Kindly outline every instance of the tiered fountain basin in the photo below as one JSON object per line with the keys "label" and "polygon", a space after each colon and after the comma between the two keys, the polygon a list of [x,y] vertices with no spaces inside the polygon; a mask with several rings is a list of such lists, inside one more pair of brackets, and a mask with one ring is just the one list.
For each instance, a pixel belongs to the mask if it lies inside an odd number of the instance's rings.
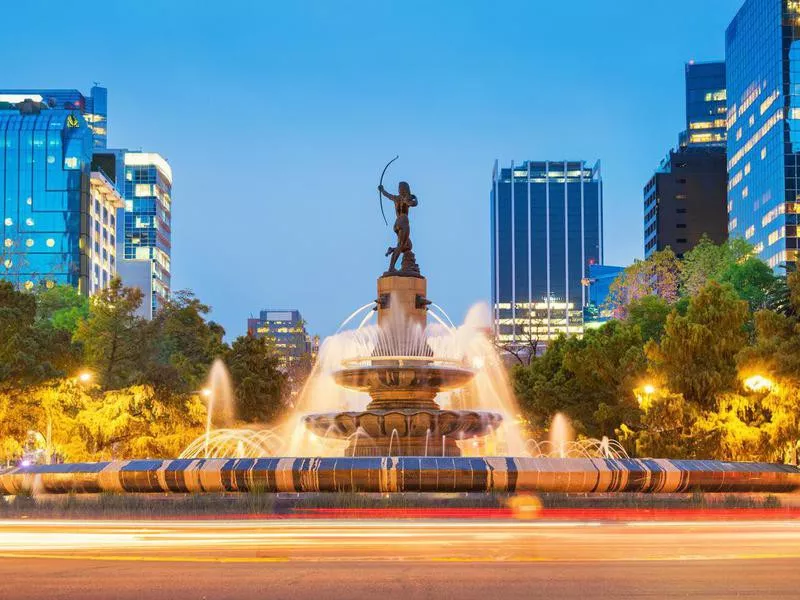
{"label": "tiered fountain basin", "polygon": [[0,494],[41,493],[160,493],[243,492],[254,491],[299,493],[310,492],[372,492],[379,493],[412,492],[459,493],[468,492],[549,492],[604,493],[608,492],[677,493],[698,491],[712,493],[750,492],[783,493],[800,491],[800,469],[792,465],[701,460],[486,457],[407,457],[370,457],[140,460],[31,466],[0,474]]}
{"label": "tiered fountain basin", "polygon": [[304,425],[319,438],[348,440],[349,444],[345,452],[345,456],[461,456],[457,442],[483,436],[495,431],[502,422],[502,415],[493,412],[470,410],[442,410],[434,399],[439,392],[462,388],[472,380],[476,373],[458,362],[417,356],[378,356],[348,360],[332,375],[337,384],[348,389],[369,393],[372,400],[363,411],[309,414],[303,418]]}

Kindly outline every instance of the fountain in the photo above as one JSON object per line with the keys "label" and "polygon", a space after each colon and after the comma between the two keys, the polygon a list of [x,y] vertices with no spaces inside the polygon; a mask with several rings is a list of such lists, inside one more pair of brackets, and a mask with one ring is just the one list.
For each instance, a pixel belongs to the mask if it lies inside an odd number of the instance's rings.
{"label": "fountain", "polygon": [[[503,365],[485,332],[491,320],[487,306],[474,306],[461,327],[454,327],[448,316],[427,298],[427,285],[412,251],[408,211],[418,203],[407,184],[401,182],[397,196],[379,189],[395,205],[397,244],[389,249],[390,268],[377,279],[377,298],[349,315],[338,332],[324,342],[316,365],[286,422],[273,429],[231,429],[232,397],[224,366],[217,361],[212,368],[206,430],[175,460],[129,460],[108,462],[26,466],[0,473],[0,495],[37,490],[44,493],[153,492],[312,492],[335,491],[368,492],[626,492],[669,493],[699,490],[713,492],[788,492],[800,489],[800,469],[791,465],[700,460],[632,459],[615,440],[575,440],[566,416],[556,415],[550,428],[550,441],[525,441],[519,427],[517,411]],[[350,321],[359,323],[357,329],[343,330]]]}
{"label": "fountain", "polygon": [[442,456],[461,456],[461,451],[457,442],[485,435],[503,421],[502,415],[496,412],[476,410],[443,410],[435,400],[439,393],[464,388],[475,376],[475,370],[465,363],[465,357],[443,357],[433,350],[426,334],[427,292],[425,278],[415,270],[386,273],[378,279],[376,307],[378,324],[372,340],[363,339],[356,347],[364,350],[365,354],[344,359],[340,368],[331,374],[335,383],[343,388],[368,394],[371,400],[364,410],[309,414],[303,417],[303,424],[319,438],[346,439],[360,428],[369,436],[369,442],[348,445],[345,454],[351,456],[430,456],[433,450],[428,443],[430,436],[444,439],[440,449]]}

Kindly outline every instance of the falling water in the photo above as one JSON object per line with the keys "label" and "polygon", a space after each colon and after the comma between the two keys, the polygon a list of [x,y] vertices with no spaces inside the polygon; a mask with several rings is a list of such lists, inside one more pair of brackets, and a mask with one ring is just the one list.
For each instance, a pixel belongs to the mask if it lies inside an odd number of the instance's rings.
{"label": "falling water", "polygon": [[424,456],[428,457],[428,451],[429,441],[431,433],[431,429],[427,428],[426,432]]}
{"label": "falling water", "polygon": [[207,459],[210,438],[213,422],[220,423],[224,426],[231,426],[234,416],[234,398],[230,376],[226,367],[222,360],[218,358],[213,363],[208,377],[207,386],[208,394],[205,439],[205,455]]}
{"label": "falling water", "polygon": [[567,448],[574,436],[572,428],[567,417],[560,413],[556,413],[553,418],[550,427],[549,438],[553,449],[559,458],[564,458],[568,455]]}
{"label": "falling water", "polygon": [[394,439],[397,438],[398,440],[398,445],[399,443],[399,437],[398,432],[396,428],[393,428],[390,438],[390,440],[388,450],[388,456],[392,456],[392,448]]}

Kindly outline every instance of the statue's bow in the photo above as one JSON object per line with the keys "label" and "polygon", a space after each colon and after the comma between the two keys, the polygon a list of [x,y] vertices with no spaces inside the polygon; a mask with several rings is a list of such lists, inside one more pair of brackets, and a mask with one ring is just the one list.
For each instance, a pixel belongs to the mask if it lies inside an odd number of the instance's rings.
{"label": "statue's bow", "polygon": [[379,203],[384,222],[388,226],[388,222],[385,216],[385,212],[384,212],[382,200],[383,200],[383,196],[380,190],[385,173],[388,168],[393,162],[399,158],[399,155],[397,155],[388,162],[384,168],[380,177],[379,188]]}

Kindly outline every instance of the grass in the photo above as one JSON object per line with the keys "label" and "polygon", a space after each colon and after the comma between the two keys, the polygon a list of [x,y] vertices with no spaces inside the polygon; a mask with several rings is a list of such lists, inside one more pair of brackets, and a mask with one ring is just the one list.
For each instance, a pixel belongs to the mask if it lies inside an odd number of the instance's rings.
{"label": "grass", "polygon": [[[374,509],[486,509],[507,507],[509,494],[437,494],[415,493],[391,494],[316,493],[294,495],[252,492],[235,494],[116,494],[78,495],[74,494],[45,496],[19,495],[0,499],[0,518],[84,519],[206,518],[231,516],[268,515],[288,516],[314,509],[343,509],[356,511]],[[775,496],[692,494],[651,495],[621,493],[617,494],[539,494],[538,498],[544,508],[672,509],[679,508],[703,509],[714,508],[780,508],[782,502]]]}

